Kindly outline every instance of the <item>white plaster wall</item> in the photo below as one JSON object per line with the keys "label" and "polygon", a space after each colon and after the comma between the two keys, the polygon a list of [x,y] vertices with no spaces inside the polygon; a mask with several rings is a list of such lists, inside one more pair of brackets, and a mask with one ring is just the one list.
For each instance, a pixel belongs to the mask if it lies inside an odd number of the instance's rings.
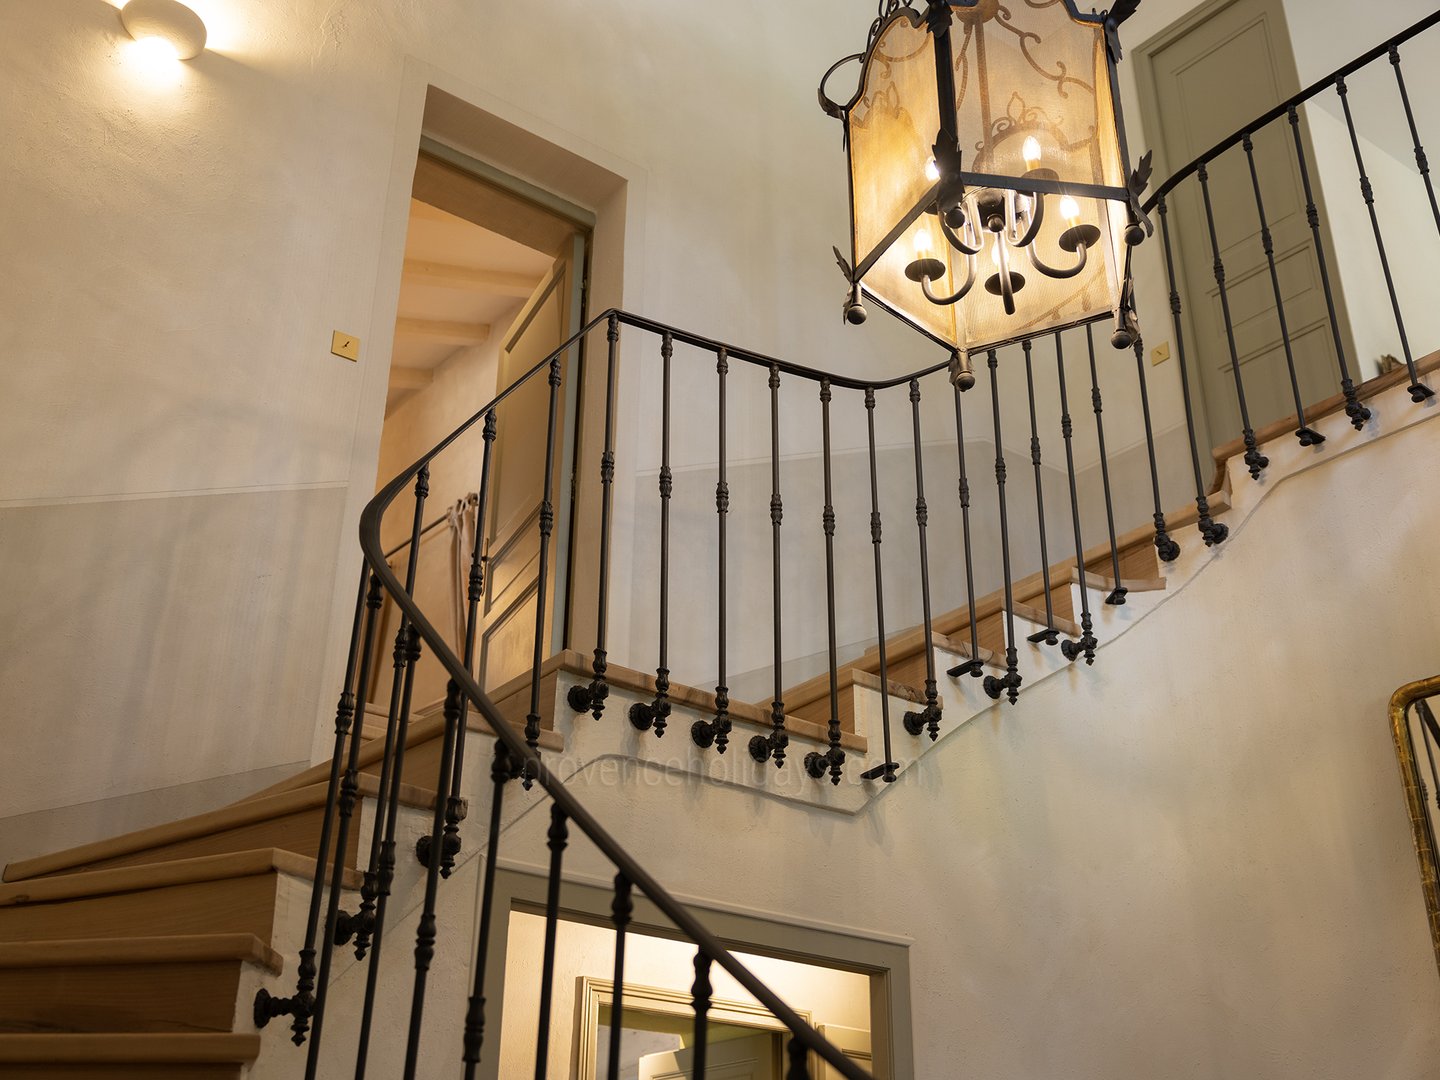
{"label": "white plaster wall", "polygon": [[[373,485],[409,183],[426,82],[434,82],[624,179],[623,188],[592,200],[600,215],[596,241],[624,251],[597,268],[593,306],[614,303],[787,357],[850,372],[903,372],[944,357],[881,316],[857,332],[839,321],[840,282],[828,251],[846,230],[840,128],[813,105],[816,76],[861,39],[873,9],[869,3],[760,5],[584,4],[571,0],[548,6],[239,0],[194,0],[211,31],[211,48],[198,60],[160,73],[140,67],[111,0],[11,1],[0,56],[13,88],[0,104],[10,149],[0,166],[0,253],[13,273],[0,301],[0,493],[19,587],[7,590],[20,648],[5,675],[13,769],[36,782],[9,786],[0,814],[41,810],[288,763],[325,741],[354,589],[354,526]],[[625,584],[651,567],[638,561],[638,517],[654,460],[655,384],[636,372],[622,380],[612,639],[643,641]],[[1105,377],[1112,449],[1137,446],[1133,362],[1115,355]],[[759,385],[736,395],[737,446],[754,458],[766,435],[765,396]],[[214,506],[215,530],[193,536],[183,575],[162,538],[191,528],[194,499]],[[707,424],[689,423],[677,433],[676,465],[702,466],[715,458]],[[1157,430],[1174,429],[1179,399],[1172,366],[1151,373]],[[819,420],[811,411],[785,423],[786,453],[814,452]],[[1009,377],[1005,443],[1024,452],[1025,416]],[[327,355],[331,329],[365,337],[358,366]],[[909,444],[904,407],[880,425],[882,447]],[[709,406],[709,383],[697,382],[676,400],[689,413]],[[864,427],[852,420],[836,428],[837,450],[863,447]],[[947,401],[928,394],[926,430],[943,430]],[[150,632],[146,664],[134,663],[135,622]],[[77,505],[93,519],[81,535],[69,523]],[[1170,10],[1161,4],[1142,15],[1157,26]],[[52,757],[57,738],[67,747],[62,768]]]}

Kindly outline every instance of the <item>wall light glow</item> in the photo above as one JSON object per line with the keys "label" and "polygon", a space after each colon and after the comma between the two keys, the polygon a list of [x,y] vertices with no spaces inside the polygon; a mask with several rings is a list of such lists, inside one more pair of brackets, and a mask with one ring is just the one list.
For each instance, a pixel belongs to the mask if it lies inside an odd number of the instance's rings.
{"label": "wall light glow", "polygon": [[130,0],[121,10],[122,22],[137,44],[137,50],[147,62],[158,63],[192,59],[204,50],[207,38],[206,25],[195,12],[178,0]]}

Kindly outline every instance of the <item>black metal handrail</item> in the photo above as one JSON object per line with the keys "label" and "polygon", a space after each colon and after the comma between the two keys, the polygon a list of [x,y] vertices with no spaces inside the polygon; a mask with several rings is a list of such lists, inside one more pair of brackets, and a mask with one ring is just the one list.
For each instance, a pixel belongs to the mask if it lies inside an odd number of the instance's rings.
{"label": "black metal handrail", "polygon": [[1367,51],[1299,92],[1280,104],[1266,111],[1180,168],[1159,185],[1143,205],[1146,214],[1152,213],[1162,199],[1206,164],[1213,161],[1226,151],[1242,143],[1246,136],[1285,116],[1292,110],[1335,86],[1341,81],[1428,29],[1440,23],[1439,9],[1384,42]]}

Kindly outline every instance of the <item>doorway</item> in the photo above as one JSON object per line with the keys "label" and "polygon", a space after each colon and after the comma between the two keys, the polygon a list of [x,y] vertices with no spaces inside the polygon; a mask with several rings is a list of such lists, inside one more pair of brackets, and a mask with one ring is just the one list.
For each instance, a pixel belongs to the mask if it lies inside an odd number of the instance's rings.
{"label": "doorway", "polygon": [[[414,175],[376,483],[377,490],[553,351],[583,324],[587,262],[593,216],[426,139]],[[570,527],[574,514],[569,495],[582,359],[574,349],[562,359],[562,396],[551,480],[555,522],[547,563],[540,565],[538,533],[549,400],[545,379],[533,379],[497,409],[485,507],[478,502],[487,449],[483,425],[477,425],[432,463],[413,595],[459,656],[465,653],[469,568],[478,532],[484,573],[477,623],[474,669],[487,691],[529,669],[538,620],[544,656],[563,640]],[[388,598],[376,639],[368,706],[373,714],[387,711],[392,682],[389,658],[399,614]],[[410,555],[411,504],[402,497],[382,524],[387,556],[403,580]],[[426,652],[416,667],[412,701],[422,715],[443,699],[447,677],[439,661]],[[541,575],[549,582],[544,613],[536,612]]]}
{"label": "doorway", "polygon": [[[1161,163],[1160,175],[1173,173],[1267,109],[1300,91],[1300,84],[1281,0],[1212,0],[1135,50],[1143,123]],[[1211,164],[1209,181],[1219,250],[1224,262],[1238,358],[1252,426],[1256,429],[1294,413],[1294,401],[1249,170],[1243,150],[1236,147]],[[1290,126],[1282,119],[1254,134],[1254,154],[1270,228],[1302,403],[1307,406],[1333,395],[1339,367]],[[1243,429],[1201,189],[1192,177],[1168,198],[1178,285],[1185,305],[1187,356],[1199,434],[1213,448],[1234,440]],[[1338,280],[1332,280],[1341,339],[1353,357],[1348,320]],[[1324,224],[1328,219],[1317,183],[1315,192],[1326,253],[1333,259],[1335,247]],[[1301,115],[1301,139],[1313,171],[1316,158],[1307,122]]]}

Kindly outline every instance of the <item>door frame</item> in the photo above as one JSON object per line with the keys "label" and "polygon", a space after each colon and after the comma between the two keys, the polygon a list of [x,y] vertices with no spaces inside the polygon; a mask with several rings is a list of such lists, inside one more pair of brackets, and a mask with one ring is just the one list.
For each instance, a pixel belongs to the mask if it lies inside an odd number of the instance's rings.
{"label": "door frame", "polygon": [[[729,949],[851,971],[870,976],[873,1075],[876,1080],[896,1080],[914,1075],[908,943],[890,936],[863,937],[848,930],[832,929],[798,919],[785,922],[733,908],[708,907],[687,899],[686,904]],[[542,872],[500,861],[496,868],[491,936],[485,974],[487,993],[487,1029],[502,1031],[510,915],[513,910],[544,917],[547,909],[548,879]],[[560,918],[613,929],[613,886],[562,879],[558,909]],[[686,940],[650,901],[636,893],[630,932],[665,938]],[[498,1080],[499,1054],[490,1054],[480,1065],[483,1080]]]}
{"label": "door frame", "polygon": [[[1198,6],[1130,49],[1143,130],[1155,159],[1154,174],[1164,180],[1188,162],[1170,162],[1162,140],[1157,137],[1163,125],[1159,103],[1156,55],[1225,9],[1243,0],[1204,0]],[[1308,120],[1302,108],[1300,112],[1300,137],[1311,173],[1313,196],[1320,219],[1321,242],[1327,263],[1331,265],[1331,281],[1341,342],[1355,371],[1355,350],[1342,284],[1333,264],[1336,250],[1329,228],[1323,186],[1316,170],[1317,159]],[[1193,302],[1183,305],[1180,329],[1191,352],[1187,353],[1186,378],[1194,415],[1197,442],[1204,444],[1201,461],[1202,476],[1208,474],[1213,450],[1235,439],[1233,432],[1218,441],[1210,423],[1201,373],[1194,350],[1200,340],[1195,330]],[[1247,0],[1264,6],[1266,17],[1273,20],[1286,47],[1282,55],[1275,57],[1281,79],[1298,90],[1302,88],[1283,0]],[[1187,278],[1184,259],[1176,256],[1176,288],[1187,301],[1198,292]],[[1179,236],[1171,237],[1178,247]],[[1259,116],[1268,106],[1256,110]]]}

